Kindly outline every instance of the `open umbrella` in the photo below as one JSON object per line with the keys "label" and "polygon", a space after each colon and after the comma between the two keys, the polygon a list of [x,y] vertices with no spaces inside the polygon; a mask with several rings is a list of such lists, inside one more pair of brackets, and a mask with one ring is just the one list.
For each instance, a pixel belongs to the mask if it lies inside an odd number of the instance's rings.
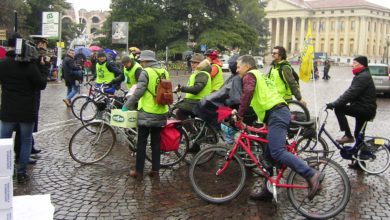
{"label": "open umbrella", "polygon": [[87,57],[91,56],[92,53],[90,49],[85,47],[80,47],[75,49],[75,54],[80,54],[80,53]]}
{"label": "open umbrella", "polygon": [[89,49],[93,52],[99,51],[102,49],[98,46],[90,46]]}
{"label": "open umbrella", "polygon": [[105,51],[103,52],[107,54],[109,58],[112,58],[112,60],[116,60],[115,59],[117,55],[117,52],[114,50],[110,50],[112,49],[105,48],[104,50]]}
{"label": "open umbrella", "polygon": [[6,52],[5,48],[1,47],[0,48],[0,59],[2,59],[6,56]]}

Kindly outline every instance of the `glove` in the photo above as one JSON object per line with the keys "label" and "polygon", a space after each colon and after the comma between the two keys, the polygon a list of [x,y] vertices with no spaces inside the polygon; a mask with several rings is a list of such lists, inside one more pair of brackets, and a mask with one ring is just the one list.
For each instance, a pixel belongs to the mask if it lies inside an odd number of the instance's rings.
{"label": "glove", "polygon": [[121,110],[124,112],[129,111],[129,109],[125,106],[127,105],[123,105]]}
{"label": "glove", "polygon": [[327,103],[326,105],[326,109],[328,109],[333,110],[334,108],[334,104],[332,103]]}

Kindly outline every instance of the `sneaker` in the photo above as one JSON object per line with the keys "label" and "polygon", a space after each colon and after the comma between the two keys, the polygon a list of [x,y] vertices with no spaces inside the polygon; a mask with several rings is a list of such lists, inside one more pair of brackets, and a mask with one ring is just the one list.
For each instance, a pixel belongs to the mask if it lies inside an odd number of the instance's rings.
{"label": "sneaker", "polygon": [[17,181],[19,184],[23,184],[27,183],[30,179],[30,177],[25,173],[19,173],[21,174],[17,174]]}
{"label": "sneaker", "polygon": [[39,149],[37,149],[33,147],[31,151],[31,154],[38,154],[42,151]]}
{"label": "sneaker", "polygon": [[63,102],[67,105],[65,106],[70,107],[71,106],[71,102],[67,99],[63,99]]}
{"label": "sneaker", "polygon": [[354,141],[355,141],[353,137],[350,137],[346,135],[345,135],[341,138],[335,140],[340,144],[350,143],[354,143]]}

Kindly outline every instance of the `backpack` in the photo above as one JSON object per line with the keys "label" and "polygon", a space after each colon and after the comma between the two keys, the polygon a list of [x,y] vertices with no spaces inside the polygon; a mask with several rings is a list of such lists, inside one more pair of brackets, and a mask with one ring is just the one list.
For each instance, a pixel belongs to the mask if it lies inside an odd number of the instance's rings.
{"label": "backpack", "polygon": [[[165,73],[161,74],[161,75],[156,71],[153,69],[152,69],[159,77],[159,81],[160,81],[156,88],[155,99],[156,103],[162,105],[169,105],[173,103],[173,96],[172,87],[173,89],[172,83],[170,80],[166,79]],[[152,94],[154,94],[150,92],[151,91],[148,91]]]}
{"label": "backpack", "polygon": [[[294,78],[298,85],[299,85],[299,76],[292,66],[289,64],[281,64],[278,70],[279,74],[279,76],[284,83],[286,88],[287,88],[287,84],[284,78],[282,73],[283,67],[283,66],[287,65],[290,66],[291,70],[292,70],[292,74]],[[272,68],[271,66],[269,73],[268,72],[268,77],[270,77],[270,73],[271,73]]]}

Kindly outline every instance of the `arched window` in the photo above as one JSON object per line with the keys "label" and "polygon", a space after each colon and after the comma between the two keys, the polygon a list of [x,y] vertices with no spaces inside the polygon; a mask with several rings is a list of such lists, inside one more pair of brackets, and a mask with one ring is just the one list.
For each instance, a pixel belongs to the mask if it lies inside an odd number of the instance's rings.
{"label": "arched window", "polygon": [[92,23],[99,23],[100,21],[99,17],[95,16],[93,16],[92,19]]}

